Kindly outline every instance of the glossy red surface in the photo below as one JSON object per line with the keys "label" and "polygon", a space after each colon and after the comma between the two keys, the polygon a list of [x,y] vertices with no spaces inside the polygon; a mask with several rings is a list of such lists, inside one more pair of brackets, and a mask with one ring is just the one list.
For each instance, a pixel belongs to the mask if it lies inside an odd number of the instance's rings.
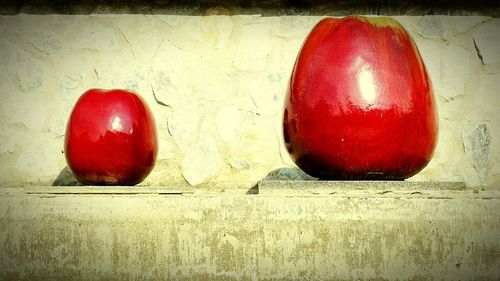
{"label": "glossy red surface", "polygon": [[409,34],[394,20],[387,18],[346,17],[342,19],[327,18],[319,22],[313,29],[304,43],[296,61],[289,86],[284,115],[284,134],[286,146],[295,163],[308,174],[325,179],[381,179],[398,180],[407,178],[419,172],[430,160],[437,141],[438,130],[437,113],[430,80],[417,48]]}
{"label": "glossy red surface", "polygon": [[144,180],[154,167],[158,147],[155,123],[149,108],[142,98],[135,93],[123,90],[111,90],[91,89],[83,94],[77,102],[68,121],[65,139],[65,153],[68,166],[76,178],[85,185],[134,185]]}

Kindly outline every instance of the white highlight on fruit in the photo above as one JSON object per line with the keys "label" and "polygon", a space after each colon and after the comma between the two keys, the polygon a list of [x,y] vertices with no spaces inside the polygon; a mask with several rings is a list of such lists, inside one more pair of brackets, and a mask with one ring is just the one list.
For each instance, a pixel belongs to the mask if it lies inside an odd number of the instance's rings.
{"label": "white highlight on fruit", "polygon": [[112,123],[112,130],[115,131],[121,131],[123,127],[122,124],[121,120],[119,116],[115,116]]}
{"label": "white highlight on fruit", "polygon": [[361,95],[364,101],[370,104],[373,104],[377,97],[376,85],[375,85],[372,71],[365,65],[359,73],[358,76],[358,86],[361,93]]}

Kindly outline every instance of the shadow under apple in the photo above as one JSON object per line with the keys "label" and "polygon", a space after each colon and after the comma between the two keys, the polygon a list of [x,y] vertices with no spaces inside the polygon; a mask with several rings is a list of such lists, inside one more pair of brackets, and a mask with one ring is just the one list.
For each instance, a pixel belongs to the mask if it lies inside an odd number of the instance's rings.
{"label": "shadow under apple", "polygon": [[80,186],[82,185],[73,175],[67,166],[66,167],[62,169],[52,184],[52,186]]}
{"label": "shadow under apple", "polygon": [[307,174],[298,168],[294,167],[283,167],[271,171],[251,188],[247,192],[247,194],[258,194],[258,184],[260,181],[273,180],[291,180],[289,181],[298,180],[317,180],[317,179]]}

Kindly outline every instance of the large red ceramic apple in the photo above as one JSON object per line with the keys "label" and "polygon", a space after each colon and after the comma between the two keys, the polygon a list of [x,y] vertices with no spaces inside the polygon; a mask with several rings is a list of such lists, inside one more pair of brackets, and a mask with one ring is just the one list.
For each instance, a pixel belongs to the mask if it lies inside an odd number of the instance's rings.
{"label": "large red ceramic apple", "polygon": [[321,20],[313,29],[304,43],[295,63],[286,100],[284,116],[284,137],[288,151],[297,165],[308,174],[323,179],[345,179],[352,180],[375,179],[401,180],[416,174],[430,161],[437,139],[438,129],[436,108],[431,83],[418,50],[408,32],[395,20],[388,18],[351,16],[340,19],[328,18]]}
{"label": "large red ceramic apple", "polygon": [[157,153],[157,134],[154,119],[148,106],[140,96],[132,92],[118,89],[113,90],[91,89],[84,93],[77,102],[68,121],[65,139],[65,153],[68,166],[74,175],[81,183],[89,185],[134,185],[143,181],[153,168]]}

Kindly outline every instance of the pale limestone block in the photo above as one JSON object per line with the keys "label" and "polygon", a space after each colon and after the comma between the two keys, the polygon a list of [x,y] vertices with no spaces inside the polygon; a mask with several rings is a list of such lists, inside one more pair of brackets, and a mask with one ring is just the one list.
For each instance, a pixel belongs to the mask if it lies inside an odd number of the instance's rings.
{"label": "pale limestone block", "polygon": [[103,57],[102,59],[94,63],[93,68],[96,74],[97,79],[93,86],[97,88],[112,89],[116,89],[116,88],[137,91],[141,88],[141,84],[147,84],[148,92],[150,91],[148,72],[147,66],[139,64],[130,56],[120,54],[116,54],[120,56],[120,59]]}
{"label": "pale limestone block", "polygon": [[[232,33],[234,28],[233,17],[224,15],[215,15],[211,16],[206,16],[197,18],[195,29],[198,31],[202,30],[202,33],[196,33],[192,38],[200,43],[209,45],[214,48],[218,50],[225,50],[232,45],[231,38]],[[185,28],[190,27],[188,23]],[[187,31],[192,33],[192,30],[185,30]]]}
{"label": "pale limestone block", "polygon": [[151,79],[152,77],[151,86],[157,100],[165,105],[174,106],[184,104],[187,102],[192,94],[192,86],[190,80],[191,77],[189,71],[191,67],[195,66],[200,62],[197,58],[173,45],[166,39],[161,45],[156,56],[153,59],[151,70]]}
{"label": "pale limestone block", "polygon": [[454,35],[461,33],[467,32],[481,24],[491,19],[491,17],[479,16],[459,16],[455,17],[447,17],[447,21],[449,22],[450,31],[448,31]]}
{"label": "pale limestone block", "polygon": [[218,151],[217,145],[213,137],[208,135],[202,135],[185,156],[182,162],[182,174],[188,183],[192,185],[197,185],[203,183],[216,176],[223,164]]}
{"label": "pale limestone block", "polygon": [[63,53],[58,61],[57,68],[57,77],[58,79],[57,84],[59,88],[58,91],[70,90],[70,92],[78,90],[84,90],[90,88],[96,87],[96,83],[100,75],[95,66],[98,62],[93,56],[79,51],[69,51]]}
{"label": "pale limestone block", "polygon": [[62,17],[17,15],[9,18],[5,23],[5,31],[2,35],[2,40],[9,41],[16,44],[23,49],[30,52],[39,57],[45,57],[48,55],[58,56],[59,55],[64,44],[64,38],[65,34],[64,30],[66,26],[60,22]]}
{"label": "pale limestone block", "polygon": [[12,124],[20,125],[35,131],[39,131],[43,129],[48,115],[47,107],[45,97],[38,95],[32,96],[22,93],[11,93],[11,95],[4,97],[0,105],[1,112],[6,116],[5,122]]}
{"label": "pale limestone block", "polygon": [[173,27],[176,28],[180,26],[186,21],[186,17],[173,15],[156,15],[152,16],[156,19],[157,19],[163,23],[167,24],[169,27]]}
{"label": "pale limestone block", "polygon": [[[283,100],[285,95],[287,78],[284,78],[282,73],[274,73],[265,72],[255,75],[247,75],[240,78],[240,99],[242,103],[247,103],[244,108],[263,115],[272,115],[280,112],[283,108]],[[251,87],[244,85],[254,85]]]}
{"label": "pale limestone block", "polygon": [[479,79],[479,84],[476,88],[476,92],[470,93],[475,97],[474,101],[475,108],[479,109],[478,113],[478,117],[483,118],[490,120],[494,120],[500,124],[500,116],[499,112],[500,108],[500,71],[495,74],[482,74]]}
{"label": "pale limestone block", "polygon": [[182,72],[174,70],[170,71],[167,69],[172,69],[171,67],[166,65],[162,66],[156,66],[156,63],[153,69],[158,68],[157,72],[153,70],[152,77],[151,87],[155,97],[158,102],[167,106],[176,106],[184,104],[192,94],[192,90],[191,86],[185,76],[183,76]]}
{"label": "pale limestone block", "polygon": [[57,85],[54,90],[50,92],[45,102],[50,113],[47,118],[46,123],[47,129],[53,138],[61,138],[65,133],[67,122],[72,111],[78,100],[83,93],[92,88],[99,87],[95,81],[96,77],[92,66],[85,66],[82,64],[82,68],[79,73],[76,69],[68,69],[66,66],[70,64],[65,62],[65,66],[60,66]]}
{"label": "pale limestone block", "polygon": [[230,37],[233,31],[234,27],[232,19],[232,17],[226,16],[218,16],[215,25],[217,37],[217,40],[214,48],[223,50],[227,48],[230,44]]}
{"label": "pale limestone block", "polygon": [[104,19],[99,17],[90,17],[84,20],[82,24],[77,27],[81,30],[75,30],[74,39],[68,41],[73,49],[82,50],[88,49],[87,50],[103,52],[112,52],[124,47],[126,44],[126,40],[120,32],[116,28],[112,26],[112,23],[107,24],[103,24]]}
{"label": "pale limestone block", "polygon": [[243,111],[246,112],[257,115],[258,114],[256,108],[256,104],[251,95],[251,91],[248,89],[242,89],[239,93],[237,107]]}
{"label": "pale limestone block", "polygon": [[443,33],[443,37],[439,39],[449,42],[458,36],[464,35],[478,26],[483,22],[484,22],[490,19],[488,17],[474,16],[456,16],[452,17],[446,16],[438,16],[441,22],[442,29]]}
{"label": "pale limestone block", "polygon": [[488,122],[490,125],[490,133],[492,141],[491,145],[490,154],[490,165],[487,178],[482,182],[482,186],[493,187],[497,187],[500,182],[500,150],[497,144],[500,137],[500,120],[498,119]]}
{"label": "pale limestone block", "polygon": [[441,16],[436,16],[432,15],[434,16],[425,16],[421,17],[419,21],[416,23],[415,30],[421,35],[426,38],[437,39],[443,38],[444,33],[443,29],[444,29],[443,17]]}
{"label": "pale limestone block", "polygon": [[51,109],[46,122],[47,129],[53,138],[63,138],[66,132],[66,127],[71,113],[75,105],[67,103],[69,104],[54,107]]}
{"label": "pale limestone block", "polygon": [[199,109],[198,109],[201,114],[200,113],[201,118],[200,127],[198,134],[199,135],[210,135],[215,137],[219,135],[216,121],[216,117],[217,113],[216,108],[214,108],[213,103],[206,103],[204,104],[200,104]]}
{"label": "pale limestone block", "polygon": [[[159,46],[154,55],[152,60],[156,60],[155,56],[160,55],[164,52],[161,48],[165,44],[169,44],[173,47],[177,48],[182,51],[189,53],[193,52],[197,49],[199,50],[200,45],[195,42],[191,36],[184,29],[188,18],[180,16],[172,15],[156,15],[152,17],[154,30],[158,37],[159,41]],[[174,21],[176,25],[171,25]]]}
{"label": "pale limestone block", "polygon": [[294,39],[298,39],[305,40],[305,39],[312,29],[319,21],[326,17],[308,16],[302,16],[298,17],[294,16],[282,16],[270,18],[269,24],[271,25],[271,31],[273,35],[282,38],[286,40]]}
{"label": "pale limestone block", "polygon": [[451,121],[463,122],[467,117],[471,109],[470,100],[469,102],[470,96],[465,95],[457,99],[453,100],[453,102],[447,101],[435,94],[435,100],[438,112],[438,116],[440,121],[443,119]]}
{"label": "pale limestone block", "polygon": [[411,180],[424,181],[428,180],[437,181],[465,181],[467,185],[476,186],[480,185],[477,174],[472,166],[464,165],[467,161],[463,147],[463,142],[461,138],[462,128],[462,122],[440,118],[439,123],[439,131],[438,142],[430,162],[428,164],[424,169],[414,176],[409,179]]}
{"label": "pale limestone block", "polygon": [[[159,32],[160,36],[163,40],[167,40],[177,47],[195,55],[202,53],[204,48],[223,48],[226,43],[231,44],[230,40],[228,40],[232,31],[231,25],[232,20],[227,17],[221,16],[197,17],[170,16],[160,16],[154,19],[158,20],[155,26]],[[222,35],[218,33],[222,31]]]}
{"label": "pale limestone block", "polygon": [[469,162],[477,171],[481,182],[485,180],[489,173],[491,158],[491,146],[493,142],[490,131],[491,130],[489,122],[469,122],[464,125],[462,132],[462,137],[465,153]]}
{"label": "pale limestone block", "polygon": [[435,94],[439,95],[441,88],[441,55],[444,48],[444,44],[439,44],[428,40],[424,40],[419,38],[415,38],[416,43],[420,52],[422,59],[425,65],[429,75]]}
{"label": "pale limestone block", "polygon": [[443,54],[440,63],[441,66],[440,71],[440,80],[441,78],[439,96],[445,101],[452,101],[464,95],[465,91],[465,84],[470,74],[470,59],[471,53],[467,50],[460,47],[450,46],[443,50]]}
{"label": "pale limestone block", "polygon": [[500,19],[493,19],[485,23],[480,26],[473,34],[474,41],[484,64],[493,64],[500,63]]}
{"label": "pale limestone block", "polygon": [[148,176],[140,185],[152,185],[159,186],[180,185],[187,184],[183,176],[178,159],[158,159],[155,164],[153,171]]}
{"label": "pale limestone block", "polygon": [[221,139],[229,143],[230,142],[237,140],[238,136],[237,134],[237,130],[243,118],[241,110],[240,110],[233,106],[225,106],[218,111],[216,117],[216,124],[219,135]]}
{"label": "pale limestone block", "polygon": [[2,64],[4,64],[5,70],[10,77],[14,76],[17,84],[22,92],[31,93],[39,92],[46,81],[50,79],[50,75],[53,71],[53,67],[46,62],[41,60],[30,53],[25,51],[17,44],[5,44],[6,49],[1,51],[3,56],[7,56],[3,60]]}
{"label": "pale limestone block", "polygon": [[391,16],[391,18],[392,18],[399,22],[413,37],[417,36],[418,35],[414,33],[417,33],[416,28],[421,20],[421,17],[409,16],[411,17],[405,16]]}
{"label": "pale limestone block", "polygon": [[35,31],[31,30],[26,34],[28,42],[36,49],[41,52],[45,54],[50,55],[57,53],[62,49],[63,45],[63,39],[57,34],[53,32],[49,31]]}
{"label": "pale limestone block", "polygon": [[200,127],[200,115],[198,107],[194,104],[190,106],[186,105],[183,107],[178,107],[174,108],[171,117],[167,120],[168,124],[168,132],[173,138],[175,142],[179,148],[181,152],[188,153],[191,147],[193,146]]}
{"label": "pale limestone block", "polygon": [[184,34],[190,38],[191,42],[195,42],[204,45],[209,45],[214,46],[217,40],[217,36],[214,32],[210,32],[211,26],[214,22],[214,18],[210,17],[190,17],[184,21],[184,23],[180,29],[179,28],[180,33]]}
{"label": "pale limestone block", "polygon": [[234,158],[230,158],[229,160],[229,164],[231,167],[231,168],[239,170],[245,169],[249,169],[250,168],[250,164],[247,162],[243,160]]}
{"label": "pale limestone block", "polygon": [[113,24],[125,40],[127,48],[128,48],[132,57],[138,62],[142,64],[149,64],[152,58],[155,54],[163,37],[157,31],[154,27],[154,16],[146,15],[128,15],[125,17],[121,17],[115,18]]}
{"label": "pale limestone block", "polygon": [[223,102],[233,95],[237,91],[235,88],[236,84],[224,69],[217,68],[207,64],[204,62],[200,62],[197,66],[191,69],[190,74],[192,90],[195,97],[200,100],[206,102]]}
{"label": "pale limestone block", "polygon": [[158,145],[158,150],[157,159],[174,159],[179,153],[179,149],[172,136],[169,132],[169,120],[172,115],[172,112],[170,108],[159,104],[154,101],[150,101],[152,94],[150,93],[146,95],[141,95],[145,100],[150,108],[154,118],[157,131]]}
{"label": "pale limestone block", "polygon": [[163,129],[159,127],[158,128],[158,124],[163,124],[161,123],[169,124],[164,120],[160,120],[156,122],[158,130],[157,129],[158,136],[157,134],[158,140],[158,150],[157,159],[162,159],[166,160],[175,159],[179,154],[179,149],[177,145],[173,139],[170,135],[167,129]]}
{"label": "pale limestone block", "polygon": [[228,157],[238,159],[244,160],[252,166],[257,166],[261,165],[268,166],[279,165],[281,164],[281,160],[279,152],[279,138],[274,129],[276,122],[280,122],[279,117],[275,116],[263,117],[265,116],[256,116],[248,111],[245,115],[238,129],[239,141],[230,143],[228,145]]}
{"label": "pale limestone block", "polygon": [[[73,16],[51,15],[38,15],[22,14],[18,14],[14,16],[5,16],[5,23],[7,26],[6,30],[10,32],[15,32],[21,35],[24,32],[28,30],[41,31],[39,32],[49,31],[58,34],[63,37],[74,31],[70,28],[76,23],[81,23],[77,21],[82,16]],[[27,39],[24,36],[23,39]]]}
{"label": "pale limestone block", "polygon": [[267,65],[267,59],[272,50],[272,37],[268,25],[260,22],[254,24],[244,25],[240,26],[236,36],[232,39],[237,40],[238,45],[234,59],[234,66],[239,70],[244,71],[255,72],[264,70]]}
{"label": "pale limestone block", "polygon": [[2,67],[2,71],[0,71],[0,78],[3,83],[0,84],[0,87],[4,86],[7,84],[11,85],[16,83],[18,78],[16,73],[12,70],[14,63],[15,49],[19,47],[9,42],[5,41],[0,41],[0,66]]}
{"label": "pale limestone block", "polygon": [[279,114],[284,110],[284,98],[286,94],[287,88],[288,73],[283,74],[278,72],[272,73],[267,73],[260,75],[259,80],[262,86],[263,91],[256,91],[252,93],[252,97],[256,100],[257,107],[257,111],[263,114],[268,114],[272,115]]}
{"label": "pale limestone block", "polygon": [[24,145],[21,153],[15,163],[15,169],[24,175],[25,179],[39,180],[40,179],[52,176],[55,178],[64,166],[64,155],[61,153],[63,148],[59,141],[52,141],[44,135],[39,133],[34,134],[28,134],[24,135],[25,138],[31,140]]}
{"label": "pale limestone block", "polygon": [[[150,77],[142,77],[142,75],[138,83],[137,88],[134,92],[141,96],[145,103],[149,106],[150,110],[154,113],[158,113],[158,120],[166,120],[168,115],[170,112],[170,108],[159,103],[155,98],[152,92],[150,81]],[[167,129],[165,121],[162,128]],[[141,73],[144,74],[146,73]],[[158,123],[157,126],[158,128]]]}
{"label": "pale limestone block", "polygon": [[283,75],[282,78],[288,82],[292,72],[295,62],[305,38],[292,39],[288,40],[282,45],[281,54],[278,58],[280,67],[282,70]]}
{"label": "pale limestone block", "polygon": [[19,65],[17,70],[18,78],[18,82],[20,87],[22,91],[27,92],[31,92],[41,87],[43,83],[44,79],[44,73],[40,65],[33,61],[32,60],[32,64],[26,63]]}
{"label": "pale limestone block", "polygon": [[470,71],[473,72],[472,68],[476,65],[481,66],[482,64],[477,54],[476,47],[475,47],[471,32],[466,32],[464,33],[459,33],[453,36],[446,39],[446,47],[444,48],[449,48],[453,47],[458,48],[462,48],[468,51],[471,56],[469,56]]}
{"label": "pale limestone block", "polygon": [[1,128],[3,129],[0,132],[0,156],[4,154],[5,153],[13,153],[15,149],[16,145],[16,140],[12,134],[10,134],[9,130],[5,130],[5,128]]}
{"label": "pale limestone block", "polygon": [[48,132],[54,138],[62,138],[65,134],[67,123],[71,113],[79,98],[89,89],[97,86],[93,83],[89,85],[83,83],[76,88],[68,89],[59,86],[53,94],[46,97],[45,103],[47,106],[47,110],[49,113],[45,124]]}
{"label": "pale limestone block", "polygon": [[82,77],[79,75],[75,77],[70,76],[72,75],[64,74],[60,79],[58,83],[58,85],[60,88],[67,89],[76,89],[82,86]]}

